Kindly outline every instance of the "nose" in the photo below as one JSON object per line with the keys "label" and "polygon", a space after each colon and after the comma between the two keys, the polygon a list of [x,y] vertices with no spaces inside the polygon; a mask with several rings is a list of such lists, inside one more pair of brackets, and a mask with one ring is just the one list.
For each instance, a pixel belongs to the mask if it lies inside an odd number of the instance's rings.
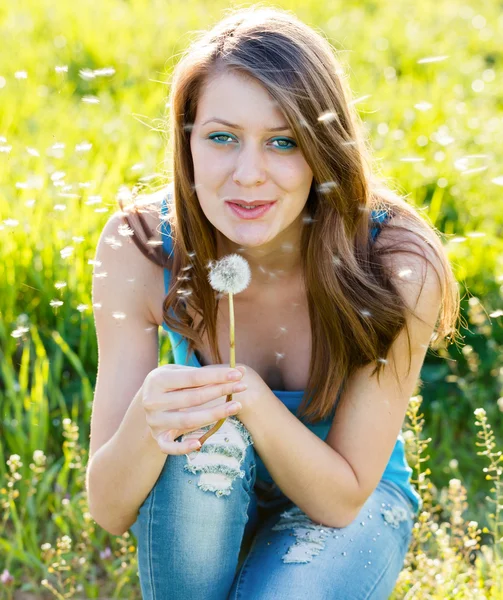
{"label": "nose", "polygon": [[247,146],[243,145],[242,150],[238,151],[233,177],[233,181],[243,186],[255,185],[264,182],[266,178],[266,173],[264,157],[261,149],[255,145],[249,144]]}

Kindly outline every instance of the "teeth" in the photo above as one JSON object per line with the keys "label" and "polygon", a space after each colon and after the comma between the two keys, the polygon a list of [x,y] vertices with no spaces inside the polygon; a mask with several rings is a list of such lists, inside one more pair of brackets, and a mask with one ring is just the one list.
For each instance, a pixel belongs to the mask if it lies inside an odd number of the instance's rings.
{"label": "teeth", "polygon": [[245,205],[242,205],[236,204],[242,208],[244,208],[248,210],[251,210],[258,207],[255,206],[253,207],[249,207]]}

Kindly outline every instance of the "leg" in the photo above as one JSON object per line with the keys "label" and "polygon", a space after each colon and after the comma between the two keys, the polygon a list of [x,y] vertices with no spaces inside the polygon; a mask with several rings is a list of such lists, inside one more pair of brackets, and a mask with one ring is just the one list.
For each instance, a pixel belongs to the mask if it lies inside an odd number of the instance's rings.
{"label": "leg", "polygon": [[346,528],[332,528],[314,523],[297,507],[291,502],[288,509],[271,515],[260,525],[249,552],[234,581],[228,600],[303,600],[308,597],[324,600],[387,600],[392,593],[410,543],[415,514],[411,503],[398,488],[388,481],[381,480],[355,520]]}
{"label": "leg", "polygon": [[[254,480],[255,460],[251,437],[241,421],[231,416],[224,424],[203,446],[201,451],[179,456],[169,455],[156,483],[140,508],[138,518],[131,529],[138,541],[138,561],[141,591],[144,600],[173,600],[202,597],[206,600],[220,600],[226,598],[236,573],[243,538],[251,539],[254,524],[248,513]],[[207,426],[182,437],[199,437],[212,426]]]}

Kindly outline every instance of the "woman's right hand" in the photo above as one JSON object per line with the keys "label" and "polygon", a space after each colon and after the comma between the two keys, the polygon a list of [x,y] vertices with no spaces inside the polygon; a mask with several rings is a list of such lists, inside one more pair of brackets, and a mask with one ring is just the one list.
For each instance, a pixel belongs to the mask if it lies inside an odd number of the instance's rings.
{"label": "woman's right hand", "polygon": [[[185,365],[167,364],[152,370],[145,379],[143,386],[142,403],[147,424],[153,437],[163,453],[175,455],[187,454],[195,449],[190,447],[194,440],[175,441],[179,436],[238,413],[241,407],[231,407],[235,403],[226,403],[227,394],[233,394],[246,390],[246,385],[240,382],[243,373],[226,365],[210,365],[202,367],[192,367]],[[238,372],[239,378],[230,381],[227,376],[229,372]]]}

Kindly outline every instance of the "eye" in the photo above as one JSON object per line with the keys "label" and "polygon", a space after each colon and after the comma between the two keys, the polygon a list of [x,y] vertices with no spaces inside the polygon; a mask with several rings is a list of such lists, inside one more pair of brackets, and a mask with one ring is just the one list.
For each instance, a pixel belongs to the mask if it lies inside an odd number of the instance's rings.
{"label": "eye", "polygon": [[[295,142],[287,138],[276,138],[271,141],[274,142],[286,142],[287,145],[280,144],[274,147],[283,150],[289,150],[294,148],[297,146]],[[235,139],[234,137],[227,134],[221,133],[214,134],[210,134],[207,139],[214,140],[219,144],[226,144],[226,140],[222,140],[218,138],[227,138],[230,140]]]}
{"label": "eye", "polygon": [[278,148],[287,150],[296,147],[296,143],[291,140],[287,138],[276,138],[272,141],[281,142],[285,142],[291,145],[287,146],[282,146],[284,145],[277,146]]}
{"label": "eye", "polygon": [[[215,134],[210,134],[212,135],[208,136],[208,139],[213,140],[217,140],[217,138],[226,138],[233,139],[232,137],[227,134],[219,133]],[[221,144],[224,143],[220,140],[218,140],[217,143]]]}

